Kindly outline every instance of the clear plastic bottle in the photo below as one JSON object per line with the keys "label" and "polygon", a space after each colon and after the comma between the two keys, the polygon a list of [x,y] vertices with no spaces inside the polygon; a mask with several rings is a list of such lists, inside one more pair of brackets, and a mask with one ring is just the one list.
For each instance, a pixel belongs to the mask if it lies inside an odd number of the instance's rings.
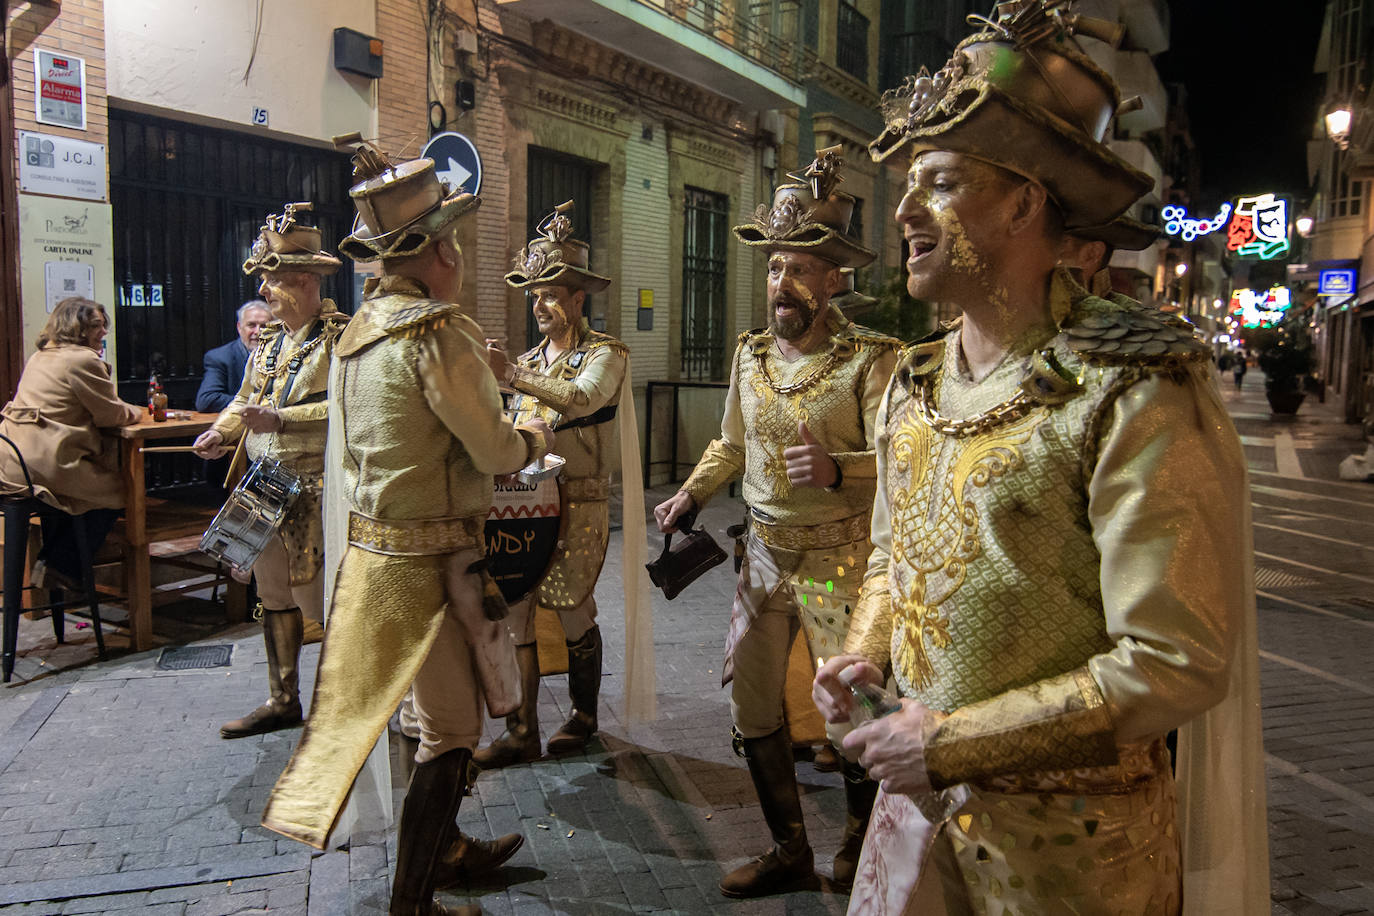
{"label": "clear plastic bottle", "polygon": [[880,686],[857,680],[859,672],[858,666],[852,665],[839,672],[839,680],[849,689],[854,701],[851,710],[851,721],[856,726],[864,722],[883,717],[901,709],[900,698]]}

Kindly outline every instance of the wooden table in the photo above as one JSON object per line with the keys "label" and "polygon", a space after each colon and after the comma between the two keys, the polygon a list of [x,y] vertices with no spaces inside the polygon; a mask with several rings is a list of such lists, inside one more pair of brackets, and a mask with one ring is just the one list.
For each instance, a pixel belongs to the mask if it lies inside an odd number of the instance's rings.
{"label": "wooden table", "polygon": [[210,427],[217,417],[217,413],[191,413],[184,418],[155,422],[145,413],[140,422],[119,428],[121,443],[121,463],[125,494],[125,529],[128,546],[124,560],[128,596],[129,622],[132,643],[135,651],[147,650],[153,646],[152,617],[152,589],[147,512],[148,507],[143,446],[149,440],[195,437]]}

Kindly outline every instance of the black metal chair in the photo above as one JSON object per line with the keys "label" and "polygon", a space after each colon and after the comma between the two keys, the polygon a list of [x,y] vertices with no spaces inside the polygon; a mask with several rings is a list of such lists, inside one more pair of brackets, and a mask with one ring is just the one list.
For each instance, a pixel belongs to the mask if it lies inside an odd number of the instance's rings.
{"label": "black metal chair", "polygon": [[65,612],[67,608],[87,607],[93,625],[99,659],[107,658],[103,636],[94,576],[94,551],[90,541],[85,514],[72,516],[41,501],[36,496],[29,470],[17,445],[8,437],[0,435],[0,439],[14,452],[25,480],[27,495],[0,495],[0,506],[4,517],[3,654],[0,658],[3,682],[9,683],[15,664],[19,615],[23,611],[22,598],[30,524],[33,517],[48,518],[65,515],[73,519],[84,597],[67,601],[63,589],[48,589],[57,595],[58,601],[30,607],[31,611],[50,610],[57,643],[65,643]]}

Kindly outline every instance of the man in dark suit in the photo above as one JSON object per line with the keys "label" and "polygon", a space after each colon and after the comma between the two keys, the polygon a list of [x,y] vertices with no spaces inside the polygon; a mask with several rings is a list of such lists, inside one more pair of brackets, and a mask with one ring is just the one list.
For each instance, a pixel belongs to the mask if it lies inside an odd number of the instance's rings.
{"label": "man in dark suit", "polygon": [[237,339],[208,351],[204,358],[204,376],[196,396],[195,406],[197,411],[218,413],[223,410],[239,391],[249,355],[256,345],[260,331],[272,319],[265,303],[260,300],[252,300],[239,307],[237,315]]}

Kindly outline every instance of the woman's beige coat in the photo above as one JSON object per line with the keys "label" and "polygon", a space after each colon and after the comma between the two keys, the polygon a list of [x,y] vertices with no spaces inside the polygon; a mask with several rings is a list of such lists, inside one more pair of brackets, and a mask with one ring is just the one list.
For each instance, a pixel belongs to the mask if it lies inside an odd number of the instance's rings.
{"label": "woman's beige coat", "polygon": [[[119,508],[124,505],[117,439],[100,430],[137,422],[143,409],[118,399],[109,365],[90,347],[64,344],[39,350],[27,362],[14,399],[0,410],[0,431],[19,445],[40,500],[74,515],[98,508]],[[0,493],[20,493],[26,489],[23,474],[10,447],[0,442]]]}

